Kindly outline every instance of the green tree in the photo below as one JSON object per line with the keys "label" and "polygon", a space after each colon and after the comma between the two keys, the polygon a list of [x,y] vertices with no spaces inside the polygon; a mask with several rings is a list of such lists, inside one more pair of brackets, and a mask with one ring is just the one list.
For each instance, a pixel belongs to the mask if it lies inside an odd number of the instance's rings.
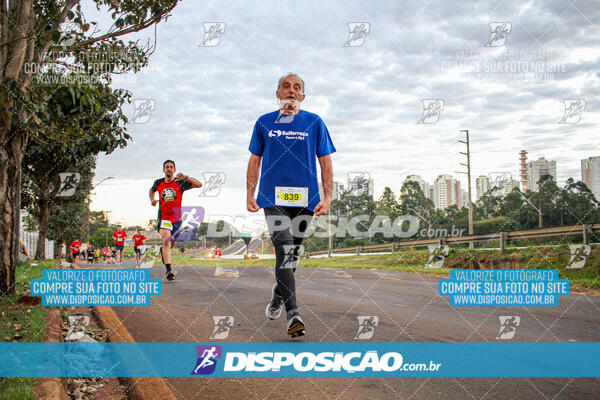
{"label": "green tree", "polygon": [[444,209],[445,217],[443,226],[449,233],[453,227],[457,229],[468,229],[468,208],[464,207],[459,208],[457,205],[452,205]]}
{"label": "green tree", "polygon": [[488,193],[480,197],[480,199],[475,203],[473,208],[474,220],[481,220],[495,217],[499,216],[499,212],[500,206],[503,200],[503,197],[493,195]]}
{"label": "green tree", "polygon": [[569,178],[566,182],[564,189],[567,191],[583,195],[590,200],[591,203],[596,206],[600,206],[600,203],[593,193],[584,182],[580,181],[576,181],[575,182],[573,178]]}
{"label": "green tree", "polygon": [[400,207],[402,215],[411,215],[416,217],[420,222],[420,226],[434,229],[434,224],[442,218],[444,214],[441,210],[435,210],[435,206],[432,200],[428,199],[423,192],[420,186],[417,182],[408,180],[410,181],[405,182],[401,189],[400,202]]}
{"label": "green tree", "polygon": [[[330,209],[330,214],[336,217],[339,225],[341,219],[348,221],[355,217],[362,215],[368,216],[368,219],[361,221],[357,224],[357,230],[361,232],[367,232],[375,215],[376,204],[371,195],[365,193],[358,195],[353,194],[350,190],[342,192],[338,200],[333,200]],[[333,239],[335,247],[340,247],[358,245],[363,244],[364,240],[360,238],[347,238],[336,235]],[[328,239],[324,238],[320,239],[316,238],[311,238],[313,242],[307,244],[312,244],[312,249],[327,246]]]}
{"label": "green tree", "polygon": [[554,217],[556,224],[565,225],[570,225],[594,223],[600,222],[600,210],[598,206],[598,202],[594,195],[584,183],[580,181],[576,182],[570,177],[566,182],[565,188],[560,190],[555,203],[556,209],[555,213],[559,215],[558,223]]}
{"label": "green tree", "polygon": [[[105,84],[97,83],[92,86],[96,91],[95,96],[98,100],[93,104],[86,100],[88,95],[78,96],[83,91],[73,90],[79,85],[59,78],[59,84],[43,85],[45,90],[49,92],[52,105],[46,111],[52,114],[50,119],[56,122],[56,127],[50,131],[52,137],[65,139],[59,141],[51,140],[47,141],[35,136],[29,141],[23,163],[25,167],[23,175],[23,185],[31,194],[32,199],[27,210],[39,221],[39,239],[35,255],[37,259],[44,259],[44,240],[46,236],[49,217],[56,202],[60,184],[59,173],[74,172],[80,163],[84,173],[89,174],[95,167],[95,162],[90,164],[90,160],[101,152],[108,154],[120,147],[125,147],[130,136],[126,133],[124,124],[127,119],[120,108],[130,94],[120,89],[114,90]],[[50,73],[48,75],[62,77],[66,75]],[[79,196],[80,201],[85,201],[89,190],[83,198]]]}
{"label": "green tree", "polygon": [[[60,248],[62,244],[66,244],[67,248],[71,241],[77,238],[84,241],[84,229],[83,222],[87,212],[87,208],[85,203],[81,201],[75,201],[72,199],[59,203],[50,216],[48,223],[48,238],[55,241],[55,255],[60,255]],[[69,257],[69,250],[67,250],[67,257]]]}
{"label": "green tree", "polygon": [[98,227],[90,234],[89,241],[91,245],[98,248],[102,248],[106,246],[107,236],[110,237],[112,234],[112,229],[108,228],[108,235],[106,227]]}
{"label": "green tree", "polygon": [[106,227],[107,223],[104,212],[102,211],[94,211],[90,210],[88,214],[88,231],[91,237],[100,228],[104,229]]}
{"label": "green tree", "polygon": [[385,187],[384,191],[380,197],[376,202],[375,207],[376,205],[375,212],[378,214],[384,214],[389,216],[393,221],[399,214],[400,208],[398,202],[394,193],[389,187]]}
{"label": "green tree", "polygon": [[[40,71],[49,66],[60,66],[69,70],[82,69],[91,78],[101,78],[109,80],[111,72],[138,71],[147,64],[147,56],[154,49],[132,41],[125,43],[120,37],[150,27],[166,19],[177,4],[177,0],[120,1],[104,0],[93,0],[97,8],[109,11],[114,23],[108,32],[99,32],[96,21],[90,21],[82,11],[81,0],[7,0],[1,2],[0,13],[0,163],[3,167],[0,171],[0,244],[0,295],[12,295],[14,291],[14,274],[18,252],[18,229],[19,223],[21,167],[29,138],[35,135],[52,139],[52,131],[55,127],[55,122],[38,116],[44,114],[50,104],[44,91],[32,84]],[[86,100],[93,104],[99,101],[92,91]],[[110,59],[98,57],[100,53],[112,55]],[[89,87],[84,85],[76,90],[87,92]],[[66,31],[64,23],[70,23],[73,29]]]}

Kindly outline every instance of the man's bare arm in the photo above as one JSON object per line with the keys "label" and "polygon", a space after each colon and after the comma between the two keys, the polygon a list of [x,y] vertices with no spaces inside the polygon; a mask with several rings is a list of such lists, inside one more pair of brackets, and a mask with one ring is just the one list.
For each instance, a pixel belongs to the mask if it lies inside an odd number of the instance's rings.
{"label": "man's bare arm", "polygon": [[201,188],[203,185],[200,181],[195,178],[191,177],[188,176],[187,180],[192,184],[192,188]]}
{"label": "man's bare arm", "polygon": [[154,199],[154,194],[157,192],[151,188],[149,191],[149,198],[152,205],[152,206],[156,206],[154,205],[159,201]]}
{"label": "man's bare arm", "polygon": [[248,211],[252,212],[256,212],[260,209],[254,197],[259,178],[259,174],[262,157],[252,154],[249,161],[248,165],[247,176],[247,207]]}
{"label": "man's bare arm", "polygon": [[319,158],[319,162],[321,170],[321,179],[323,187],[324,197],[317,205],[314,210],[317,216],[327,214],[332,200],[333,178],[332,160],[330,154]]}
{"label": "man's bare arm", "polygon": [[180,179],[186,180],[191,183],[193,189],[194,188],[199,188],[203,186],[201,182],[198,180],[186,174],[182,173],[178,173],[176,177],[176,180],[182,180]]}

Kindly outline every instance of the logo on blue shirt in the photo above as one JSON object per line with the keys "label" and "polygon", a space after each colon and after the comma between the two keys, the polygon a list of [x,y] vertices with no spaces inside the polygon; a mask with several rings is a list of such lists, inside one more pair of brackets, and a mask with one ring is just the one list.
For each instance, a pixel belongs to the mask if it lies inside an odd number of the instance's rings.
{"label": "logo on blue shirt", "polygon": [[276,130],[269,130],[268,135],[270,137],[277,137],[284,136],[285,138],[292,139],[302,139],[302,140],[309,135],[307,132],[288,131]]}

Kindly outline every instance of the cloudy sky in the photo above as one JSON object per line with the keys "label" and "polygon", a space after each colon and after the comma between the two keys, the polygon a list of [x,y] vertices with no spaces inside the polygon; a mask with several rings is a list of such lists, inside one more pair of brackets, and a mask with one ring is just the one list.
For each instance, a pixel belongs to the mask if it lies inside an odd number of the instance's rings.
{"label": "cloudy sky", "polygon": [[[224,172],[226,179],[218,197],[202,197],[199,190],[187,192],[183,204],[204,206],[207,217],[249,215],[245,207],[245,176],[250,136],[256,118],[277,108],[275,93],[278,78],[292,70],[306,81],[306,98],[301,108],[319,114],[328,127],[338,152],[333,155],[334,179],[344,183],[348,172],[368,172],[374,180],[376,198],[387,185],[397,194],[406,175],[418,174],[431,183],[441,173],[452,174],[466,184],[466,176],[455,173],[464,161],[461,128],[470,130],[473,176],[509,171],[518,180],[518,151],[526,149],[531,160],[543,156],[557,161],[559,185],[571,176],[581,180],[580,159],[600,155],[598,98],[600,54],[600,8],[592,1],[554,1],[401,2],[395,1],[310,2],[264,1],[258,2],[182,1],[170,19],[157,28],[157,48],[143,73],[115,78],[114,86],[129,89],[137,100],[150,100],[154,107],[147,122],[130,124],[128,128],[134,139],[127,148],[99,158],[95,181],[114,176],[96,188],[92,208],[111,211],[111,220],[143,225],[157,214],[146,196],[153,180],[162,176],[162,162],[168,158],[176,160],[178,170],[200,179],[208,172]],[[224,22],[225,32],[216,46],[202,46],[206,23]],[[565,100],[584,100],[585,110],[560,123],[565,113]],[[423,119],[423,100],[437,99],[442,107],[440,115]],[[350,34],[349,23],[363,23],[364,40]],[[491,35],[490,24],[503,23],[505,35]],[[153,29],[138,37],[154,41]],[[134,117],[135,105],[128,105],[128,116]]]}

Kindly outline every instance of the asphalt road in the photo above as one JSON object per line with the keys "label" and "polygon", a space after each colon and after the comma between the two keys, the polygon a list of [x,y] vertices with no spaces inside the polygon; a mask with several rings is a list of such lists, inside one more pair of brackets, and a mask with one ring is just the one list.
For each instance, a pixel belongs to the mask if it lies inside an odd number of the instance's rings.
{"label": "asphalt road", "polygon": [[[498,342],[499,316],[520,316],[520,323],[512,342],[577,342],[600,341],[600,297],[583,295],[562,296],[558,307],[450,307],[448,298],[437,295],[437,277],[390,271],[299,268],[296,274],[299,310],[307,325],[307,334],[302,341],[353,341],[358,331],[358,316],[378,316],[379,322],[371,341],[432,342]],[[214,327],[212,316],[233,316],[236,322],[225,341],[248,342],[291,341],[286,334],[284,319],[272,321],[266,319],[264,311],[274,279],[272,268],[242,267],[187,266],[174,268],[178,271],[175,282],[164,282],[162,296],[153,298],[151,307],[114,307],[115,311],[138,342],[209,342]],[[235,379],[214,378],[170,378],[166,381],[181,399],[414,399],[592,399],[600,396],[600,379],[496,378],[252,378]],[[153,278],[164,278],[164,266],[151,269]],[[223,277],[215,277],[216,268]]]}

